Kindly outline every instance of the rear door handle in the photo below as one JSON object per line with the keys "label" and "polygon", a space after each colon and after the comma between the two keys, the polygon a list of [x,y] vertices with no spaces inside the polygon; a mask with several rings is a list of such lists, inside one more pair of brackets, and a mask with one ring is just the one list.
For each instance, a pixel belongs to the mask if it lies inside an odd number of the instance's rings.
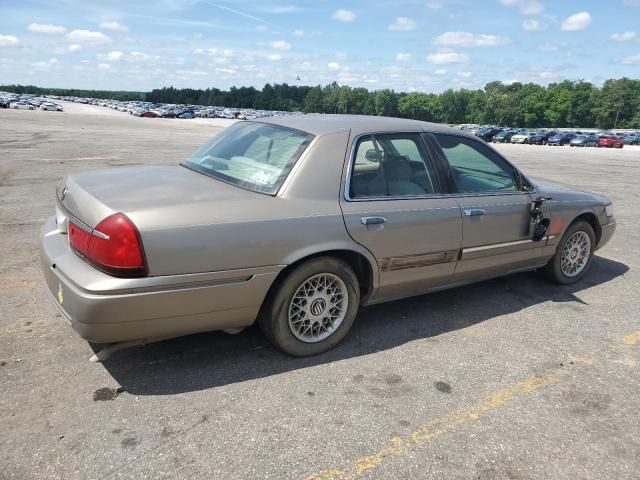
{"label": "rear door handle", "polygon": [[472,217],[473,216],[481,216],[486,214],[486,210],[477,208],[472,208],[474,209],[465,209],[464,211],[466,216]]}
{"label": "rear door handle", "polygon": [[364,225],[368,225],[383,224],[387,221],[385,217],[379,216],[369,216],[367,217],[361,217],[361,223]]}

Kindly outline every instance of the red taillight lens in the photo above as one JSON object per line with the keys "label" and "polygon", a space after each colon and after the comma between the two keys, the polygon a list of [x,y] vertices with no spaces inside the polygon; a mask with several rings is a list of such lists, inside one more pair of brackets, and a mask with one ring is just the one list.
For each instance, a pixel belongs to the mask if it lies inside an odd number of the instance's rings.
{"label": "red taillight lens", "polygon": [[75,249],[79,253],[84,256],[86,256],[88,250],[91,233],[76,224],[73,220],[69,220],[68,227],[68,231],[69,239],[71,247]]}
{"label": "red taillight lens", "polygon": [[72,247],[88,261],[104,272],[116,276],[130,277],[147,275],[147,269],[142,246],[138,230],[128,217],[123,214],[119,213],[110,216],[101,221],[90,234],[70,221],[69,226],[70,243]]}

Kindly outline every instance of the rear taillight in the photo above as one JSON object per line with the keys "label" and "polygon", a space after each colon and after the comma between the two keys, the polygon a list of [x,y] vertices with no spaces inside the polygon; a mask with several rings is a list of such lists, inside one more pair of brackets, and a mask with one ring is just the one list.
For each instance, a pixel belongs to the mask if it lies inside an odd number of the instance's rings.
{"label": "rear taillight", "polygon": [[70,245],[74,250],[97,268],[111,275],[123,277],[135,277],[147,275],[147,269],[139,232],[131,220],[123,214],[117,213],[104,219],[91,231],[78,225],[72,218],[69,222]]}

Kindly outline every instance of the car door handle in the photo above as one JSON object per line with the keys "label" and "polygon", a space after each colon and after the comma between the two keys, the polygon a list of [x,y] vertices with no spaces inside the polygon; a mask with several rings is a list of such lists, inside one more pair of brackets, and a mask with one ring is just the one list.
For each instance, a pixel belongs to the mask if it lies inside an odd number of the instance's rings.
{"label": "car door handle", "polygon": [[465,209],[464,211],[466,216],[472,217],[475,216],[481,216],[486,214],[486,210],[477,208],[473,208],[475,209]]}
{"label": "car door handle", "polygon": [[383,224],[387,221],[385,217],[379,216],[371,216],[367,217],[362,217],[360,222],[364,225],[368,225]]}

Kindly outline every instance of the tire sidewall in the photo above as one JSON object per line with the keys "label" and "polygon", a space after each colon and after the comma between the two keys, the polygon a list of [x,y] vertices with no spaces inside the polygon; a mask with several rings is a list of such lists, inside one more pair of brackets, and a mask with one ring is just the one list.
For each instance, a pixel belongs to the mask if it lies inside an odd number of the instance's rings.
{"label": "tire sidewall", "polygon": [[[558,245],[556,252],[550,264],[553,277],[556,282],[564,285],[578,282],[586,275],[590,268],[593,259],[596,243],[595,233],[592,226],[587,221],[578,221],[569,226]],[[590,237],[590,248],[589,257],[587,263],[581,272],[577,275],[573,277],[569,277],[562,272],[561,265],[561,256],[564,245],[572,235],[579,231],[583,231]]]}
{"label": "tire sidewall", "polygon": [[[306,356],[318,354],[334,347],[345,337],[353,324],[359,308],[360,296],[358,279],[349,265],[341,260],[331,257],[320,257],[304,263],[291,272],[277,288],[269,300],[268,305],[259,321],[262,330],[273,343],[284,352],[296,356]],[[300,340],[293,335],[288,322],[288,313],[290,304],[294,294],[303,283],[311,277],[323,273],[328,273],[338,276],[345,284],[348,295],[348,302],[347,311],[342,322],[336,331],[326,339],[315,343],[307,343]]]}

